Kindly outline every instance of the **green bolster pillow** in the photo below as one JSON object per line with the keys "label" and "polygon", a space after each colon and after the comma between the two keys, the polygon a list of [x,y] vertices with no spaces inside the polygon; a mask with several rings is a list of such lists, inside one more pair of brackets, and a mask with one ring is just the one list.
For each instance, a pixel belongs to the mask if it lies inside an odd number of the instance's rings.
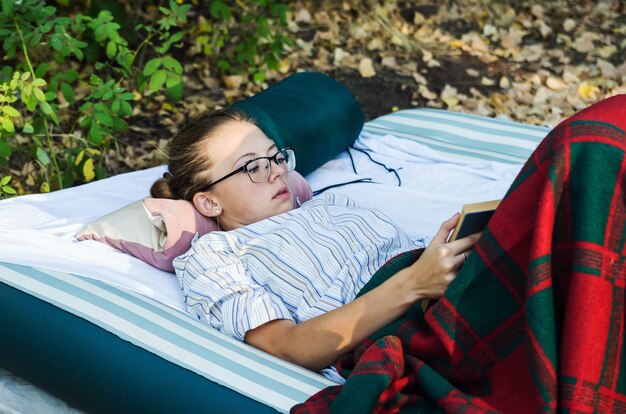
{"label": "green bolster pillow", "polygon": [[290,147],[295,148],[297,160],[296,170],[303,175],[308,174],[347,148],[355,141],[362,129],[364,122],[364,112],[351,92],[346,87],[324,74],[312,72],[302,72],[290,76],[253,96],[237,102],[231,105],[256,120],[257,125],[279,148]]}

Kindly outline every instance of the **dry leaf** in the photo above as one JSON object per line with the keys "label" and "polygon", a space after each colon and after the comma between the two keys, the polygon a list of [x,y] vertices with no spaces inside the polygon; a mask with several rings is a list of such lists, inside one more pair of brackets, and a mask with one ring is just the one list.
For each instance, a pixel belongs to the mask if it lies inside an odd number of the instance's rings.
{"label": "dry leaf", "polygon": [[573,19],[569,18],[567,18],[563,23],[563,29],[567,32],[571,32],[576,27],[576,23]]}
{"label": "dry leaf", "polygon": [[588,53],[594,50],[595,46],[594,41],[598,36],[591,32],[585,32],[580,36],[576,38],[572,45],[575,50],[581,53]]}
{"label": "dry leaf", "polygon": [[552,93],[549,89],[543,86],[541,86],[535,93],[533,100],[533,106],[537,106],[546,102]]}
{"label": "dry leaf", "polygon": [[377,74],[376,73],[374,69],[372,60],[369,58],[364,58],[360,61],[359,66],[359,72],[363,78],[369,78],[373,77]]}
{"label": "dry leaf", "polygon": [[606,79],[611,79],[616,78],[617,71],[614,65],[607,61],[602,59],[598,59],[597,64],[597,65],[600,70],[601,76]]}
{"label": "dry leaf", "polygon": [[579,85],[578,89],[578,93],[583,100],[587,100],[594,99],[599,91],[597,87],[587,82],[583,82]]}
{"label": "dry leaf", "polygon": [[486,86],[491,86],[495,85],[496,82],[493,80],[487,77],[483,76],[481,79],[481,85]]}
{"label": "dry leaf", "polygon": [[390,56],[382,58],[381,63],[384,66],[391,68],[396,68],[397,64],[396,62],[396,58],[393,56]]}
{"label": "dry leaf", "polygon": [[305,23],[307,24],[311,22],[311,16],[310,12],[306,9],[302,8],[295,13],[294,20],[299,23]]}
{"label": "dry leaf", "polygon": [[223,76],[222,79],[228,89],[239,89],[244,81],[244,77],[240,75],[232,75],[228,76]]}
{"label": "dry leaf", "polygon": [[567,88],[567,84],[562,80],[551,76],[546,79],[546,86],[552,90],[556,91],[561,90]]}
{"label": "dry leaf", "polygon": [[427,86],[421,84],[418,88],[418,92],[421,96],[430,101],[437,99],[438,95],[435,93],[429,90]]}
{"label": "dry leaf", "polygon": [[428,83],[427,79],[423,76],[416,72],[412,73],[412,76],[417,83],[421,85],[427,85]]}
{"label": "dry leaf", "polygon": [[333,62],[335,66],[343,66],[342,60],[343,62],[344,58],[350,57],[350,53],[349,53],[345,51],[341,48],[336,48],[335,47],[334,52]]}

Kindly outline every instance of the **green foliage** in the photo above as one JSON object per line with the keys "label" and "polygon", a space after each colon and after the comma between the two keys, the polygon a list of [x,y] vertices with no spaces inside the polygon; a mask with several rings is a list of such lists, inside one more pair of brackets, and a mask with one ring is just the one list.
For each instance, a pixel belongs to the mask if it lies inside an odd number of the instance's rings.
{"label": "green foliage", "polygon": [[[141,23],[135,28],[145,36],[134,44],[124,36],[125,32],[109,10],[102,10],[95,16],[73,12],[68,16],[60,15],[56,7],[49,5],[43,0],[2,0],[0,14],[0,41],[8,62],[15,62],[0,72],[0,163],[6,183],[0,185],[0,196],[15,193],[8,183],[12,157],[19,156],[25,165],[26,182],[16,184],[19,191],[26,185],[44,192],[105,176],[105,154],[108,149],[117,148],[115,135],[128,129],[127,118],[132,115],[136,89],[151,94],[166,88],[169,99],[178,100],[182,97],[182,65],[169,53],[171,48],[183,38],[185,32],[179,27],[186,22],[186,13],[190,6],[170,1],[168,7],[160,7],[161,18],[154,25]],[[142,68],[137,66],[140,54],[156,56]]]}
{"label": "green foliage", "polygon": [[267,70],[275,70],[285,47],[291,43],[286,34],[286,2],[276,0],[216,0],[203,4],[193,0],[197,11],[206,15],[190,22],[191,6],[180,0],[161,0],[155,4],[140,2],[140,11],[120,0],[85,1],[51,0],[0,0],[0,43],[5,57],[2,61],[5,65],[0,70],[0,197],[34,191],[50,191],[105,177],[107,160],[113,156],[123,159],[118,140],[129,128],[129,118],[140,110],[139,106],[156,94],[164,94],[171,103],[183,98],[183,66],[179,59],[183,51],[208,56],[211,69],[221,73],[246,73],[259,83],[264,80]]}
{"label": "green foliage", "polygon": [[280,58],[285,48],[292,44],[291,39],[286,34],[286,15],[288,8],[285,1],[271,0],[238,0],[234,1],[220,0],[210,1],[210,16],[196,28],[196,37],[194,51],[200,51],[210,59],[219,72],[249,73],[256,82],[263,83],[267,69],[277,70]]}

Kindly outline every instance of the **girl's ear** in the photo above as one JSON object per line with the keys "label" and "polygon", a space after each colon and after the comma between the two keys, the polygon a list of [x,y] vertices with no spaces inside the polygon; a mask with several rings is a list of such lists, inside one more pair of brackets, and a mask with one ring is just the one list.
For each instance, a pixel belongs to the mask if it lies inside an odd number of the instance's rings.
{"label": "girl's ear", "polygon": [[208,194],[203,192],[197,192],[193,197],[192,202],[197,211],[204,216],[209,217],[215,217],[221,215],[221,208],[218,202],[212,197]]}

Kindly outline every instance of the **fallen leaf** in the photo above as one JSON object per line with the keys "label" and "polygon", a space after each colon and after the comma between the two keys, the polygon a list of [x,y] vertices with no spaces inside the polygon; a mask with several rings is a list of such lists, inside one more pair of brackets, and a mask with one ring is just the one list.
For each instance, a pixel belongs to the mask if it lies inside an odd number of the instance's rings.
{"label": "fallen leaf", "polygon": [[229,76],[223,76],[222,79],[224,83],[228,89],[239,89],[244,81],[244,77],[240,75],[231,75]]}
{"label": "fallen leaf", "polygon": [[342,62],[346,57],[350,57],[350,53],[349,53],[345,51],[341,48],[336,48],[335,47],[334,52],[333,62],[335,66],[343,66]]}
{"label": "fallen leaf", "polygon": [[376,72],[373,66],[373,61],[369,58],[364,58],[360,61],[359,66],[359,72],[363,78],[370,78],[375,76]]}
{"label": "fallen leaf", "polygon": [[481,85],[486,86],[491,86],[495,85],[496,82],[493,80],[487,77],[483,76],[481,79]]}
{"label": "fallen leaf", "polygon": [[587,82],[583,82],[579,85],[578,89],[578,93],[583,100],[587,100],[594,99],[599,90],[596,86]]}
{"label": "fallen leaf", "polygon": [[437,99],[438,95],[435,93],[429,90],[427,86],[421,84],[418,88],[418,92],[421,96],[430,101]]}
{"label": "fallen leaf", "polygon": [[552,93],[547,87],[541,86],[535,93],[535,94],[533,98],[533,106],[537,106],[541,104],[544,104],[548,99],[548,98]]}
{"label": "fallen leaf", "polygon": [[593,41],[598,37],[594,33],[590,32],[585,32],[580,36],[576,38],[572,45],[575,50],[581,53],[588,53],[594,50],[595,46]]}
{"label": "fallen leaf", "polygon": [[561,90],[567,88],[567,84],[561,79],[551,76],[546,79],[546,86],[552,90],[556,91]]}
{"label": "fallen leaf", "polygon": [[390,68],[394,68],[397,66],[396,59],[394,56],[388,56],[383,58],[382,57],[381,63],[382,65]]}
{"label": "fallen leaf", "polygon": [[570,32],[576,27],[576,23],[573,19],[569,18],[567,18],[563,23],[563,28],[566,32]]}
{"label": "fallen leaf", "polygon": [[616,78],[617,71],[614,65],[607,61],[602,59],[598,59],[597,64],[597,65],[600,70],[601,76],[606,79],[611,79]]}
{"label": "fallen leaf", "polygon": [[311,14],[306,8],[302,8],[296,12],[294,18],[295,21],[299,23],[305,23],[307,24],[311,22]]}
{"label": "fallen leaf", "polygon": [[542,19],[544,16],[544,11],[542,6],[538,4],[536,4],[531,7],[531,14],[538,18],[538,19]]}
{"label": "fallen leaf", "polygon": [[423,76],[416,72],[415,72],[411,74],[413,78],[418,84],[423,85],[427,85],[428,83],[427,79]]}

